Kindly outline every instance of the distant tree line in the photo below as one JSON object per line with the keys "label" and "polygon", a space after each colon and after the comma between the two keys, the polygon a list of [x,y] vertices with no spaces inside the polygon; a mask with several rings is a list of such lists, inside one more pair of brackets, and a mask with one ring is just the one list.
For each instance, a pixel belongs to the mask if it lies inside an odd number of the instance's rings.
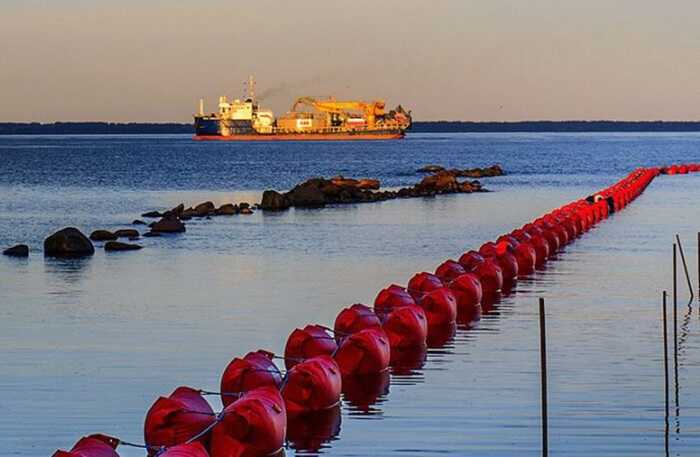
{"label": "distant tree line", "polygon": [[[412,132],[421,133],[445,133],[468,132],[479,133],[518,132],[700,132],[700,121],[541,121],[495,122],[435,121],[425,122],[419,121],[413,123]],[[193,134],[193,125],[188,123],[121,123],[99,122],[66,122],[44,123],[33,122],[29,123],[0,123],[0,135],[47,134]]]}

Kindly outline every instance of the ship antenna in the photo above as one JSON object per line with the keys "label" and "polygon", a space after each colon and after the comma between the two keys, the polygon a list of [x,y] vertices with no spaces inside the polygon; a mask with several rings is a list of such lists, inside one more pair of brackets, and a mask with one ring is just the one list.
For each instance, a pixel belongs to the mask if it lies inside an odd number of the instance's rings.
{"label": "ship antenna", "polygon": [[249,81],[248,85],[249,97],[252,101],[255,101],[255,83],[254,76],[250,75],[252,76],[249,76]]}

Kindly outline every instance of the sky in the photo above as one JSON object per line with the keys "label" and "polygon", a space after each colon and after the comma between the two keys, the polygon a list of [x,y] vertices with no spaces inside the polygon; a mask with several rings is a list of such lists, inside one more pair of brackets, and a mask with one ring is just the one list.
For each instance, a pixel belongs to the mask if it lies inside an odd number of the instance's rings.
{"label": "sky", "polygon": [[248,75],[255,75],[262,105],[280,114],[288,110],[296,97],[308,95],[358,99],[384,99],[390,107],[400,104],[412,110],[415,120],[467,120],[478,121],[598,119],[631,120],[700,120],[700,0],[643,0],[249,0],[203,1],[161,0],[0,0],[0,121],[50,121],[188,122],[203,97],[207,111],[215,110],[218,96],[241,97]]}

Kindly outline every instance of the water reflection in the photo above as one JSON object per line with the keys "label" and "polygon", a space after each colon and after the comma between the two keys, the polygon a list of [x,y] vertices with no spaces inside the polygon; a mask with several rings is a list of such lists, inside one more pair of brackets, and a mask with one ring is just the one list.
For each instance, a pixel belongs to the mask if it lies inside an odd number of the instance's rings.
{"label": "water reflection", "polygon": [[91,268],[91,257],[77,258],[58,258],[44,257],[44,266],[45,276],[49,279],[51,288],[48,293],[50,294],[76,296],[80,294],[82,290],[81,285],[88,275]]}
{"label": "water reflection", "polygon": [[296,454],[311,455],[318,455],[322,449],[330,447],[331,442],[338,439],[341,428],[341,410],[340,403],[332,408],[311,414],[293,417],[289,417],[287,427],[287,441],[289,447],[296,450]]}
{"label": "water reflection", "polygon": [[392,349],[391,354],[390,366],[392,375],[402,376],[406,378],[418,377],[422,376],[421,370],[425,364],[427,353],[427,346],[417,346],[419,347],[397,348]]}
{"label": "water reflection", "polygon": [[352,376],[344,377],[342,383],[342,388],[343,398],[350,415],[369,415],[367,416],[380,415],[383,413],[382,409],[377,407],[386,400],[390,387],[390,374],[388,369],[379,373],[359,376]]}

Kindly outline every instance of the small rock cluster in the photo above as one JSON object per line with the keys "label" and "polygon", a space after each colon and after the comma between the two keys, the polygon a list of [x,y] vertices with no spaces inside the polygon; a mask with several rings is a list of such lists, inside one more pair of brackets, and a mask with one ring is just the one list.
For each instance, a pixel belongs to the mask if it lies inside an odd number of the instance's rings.
{"label": "small rock cluster", "polygon": [[448,174],[457,177],[479,178],[500,176],[504,175],[504,171],[500,165],[495,164],[491,166],[483,168],[459,169],[446,169],[445,167],[438,165],[428,165],[417,170],[418,173]]}
{"label": "small rock cluster", "polygon": [[443,172],[439,172],[424,178],[416,185],[398,190],[379,190],[380,184],[379,180],[367,179],[356,180],[344,178],[340,176],[329,179],[321,178],[312,178],[296,186],[285,194],[272,190],[266,190],[263,194],[260,209],[268,211],[282,211],[291,207],[308,208],[318,208],[323,207],[327,204],[341,204],[374,202],[400,198],[428,197],[441,194],[478,192],[484,190],[478,181],[458,181],[455,175]]}
{"label": "small rock cluster", "polygon": [[[132,225],[146,225],[151,229],[141,235],[138,230],[131,228],[112,231],[101,229],[95,230],[87,237],[79,229],[72,227],[64,228],[46,238],[44,242],[44,256],[53,257],[72,258],[90,256],[96,251],[93,242],[104,242],[104,251],[129,251],[142,249],[141,245],[133,243],[128,243],[117,240],[125,238],[132,242],[142,237],[158,237],[165,233],[181,233],[186,231],[184,221],[194,218],[209,218],[213,216],[244,214],[254,213],[249,204],[244,202],[237,205],[231,204],[224,204],[217,209],[213,203],[208,201],[187,209],[183,204],[164,212],[153,211],[143,214],[142,217],[151,217],[160,219],[149,224],[139,219],[133,220]],[[3,255],[15,257],[29,257],[29,247],[23,243],[4,250]]]}

